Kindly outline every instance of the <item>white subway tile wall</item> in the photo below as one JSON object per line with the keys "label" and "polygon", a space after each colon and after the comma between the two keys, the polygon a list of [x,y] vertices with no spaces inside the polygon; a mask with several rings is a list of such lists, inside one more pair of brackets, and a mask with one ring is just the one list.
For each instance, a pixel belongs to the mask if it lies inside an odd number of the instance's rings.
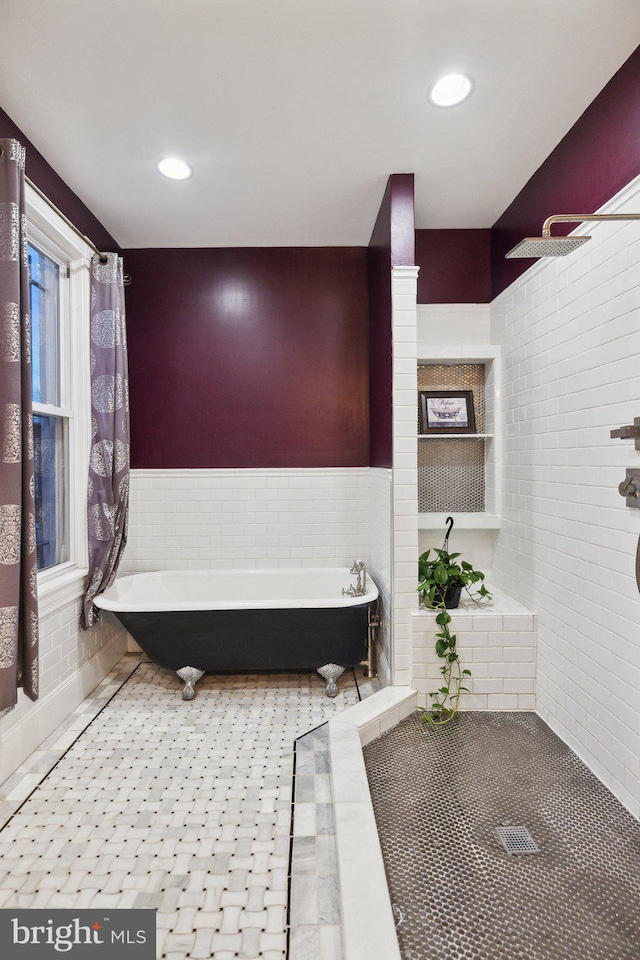
{"label": "white subway tile wall", "polygon": [[279,567],[292,565],[323,566],[351,564],[356,557],[367,560],[369,553],[369,468],[329,468],[323,469],[132,470],[131,475],[131,509],[128,541],[123,562],[123,572],[172,568]]}
{"label": "white subway tile wall", "polygon": [[410,685],[412,648],[410,615],[417,607],[416,579],[418,548],[417,515],[418,510],[417,489],[417,441],[416,418],[417,374],[417,267],[400,266],[392,268],[393,383],[393,538],[392,545],[393,567],[393,653],[392,678],[395,685],[406,686]]}
{"label": "white subway tile wall", "polygon": [[[627,466],[640,466],[640,456],[630,441],[610,440],[609,430],[640,417],[640,227],[637,223],[588,225],[592,239],[571,256],[538,263],[494,302],[492,340],[503,345],[505,381],[504,403],[506,442],[503,523],[496,550],[493,575],[502,588],[539,613],[537,708],[542,716],[636,816],[640,812],[640,602],[634,574],[636,545],[640,531],[640,511],[627,508],[617,489]],[[640,200],[640,181],[635,181],[605,207],[605,212],[638,210]]]}
{"label": "white subway tile wall", "polygon": [[448,352],[452,344],[479,345],[490,344],[490,304],[465,304],[453,303],[451,304],[418,304],[417,309],[418,323],[417,358],[431,359],[436,354],[434,347],[445,346]]}
{"label": "white subway tile wall", "polygon": [[41,694],[46,695],[69,679],[80,669],[99,653],[103,647],[124,635],[124,630],[112,614],[102,614],[101,622],[88,630],[81,630],[79,626],[82,602],[79,598],[77,601],[46,617],[41,619],[40,666]]}
{"label": "white subway tile wall", "polygon": [[370,571],[379,588],[380,594],[378,610],[381,617],[381,623],[376,640],[377,671],[383,687],[390,683],[392,657],[391,644],[392,578],[392,544],[391,539],[392,515],[392,471],[380,468],[372,468],[370,472]]}
{"label": "white subway tile wall", "polygon": [[[535,700],[537,621],[535,614],[499,591],[493,591],[493,603],[479,608],[473,601],[463,598],[458,609],[451,611],[452,619],[450,628],[457,638],[457,648],[463,669],[471,669],[472,676],[465,683],[469,691],[461,696],[460,710],[535,710]],[[411,616],[413,651],[413,672],[411,686],[418,691],[418,706],[425,707],[430,705],[429,693],[441,687],[440,661],[435,652],[436,614],[422,609]]]}

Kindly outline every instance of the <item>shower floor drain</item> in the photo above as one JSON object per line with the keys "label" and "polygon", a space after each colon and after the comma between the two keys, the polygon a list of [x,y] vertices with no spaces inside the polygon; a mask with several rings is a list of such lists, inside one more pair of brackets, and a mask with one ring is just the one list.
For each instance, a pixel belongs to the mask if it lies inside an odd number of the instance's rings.
{"label": "shower floor drain", "polygon": [[521,854],[536,853],[540,852],[538,847],[528,829],[523,826],[503,826],[496,828],[496,833],[500,841],[507,852],[513,854]]}

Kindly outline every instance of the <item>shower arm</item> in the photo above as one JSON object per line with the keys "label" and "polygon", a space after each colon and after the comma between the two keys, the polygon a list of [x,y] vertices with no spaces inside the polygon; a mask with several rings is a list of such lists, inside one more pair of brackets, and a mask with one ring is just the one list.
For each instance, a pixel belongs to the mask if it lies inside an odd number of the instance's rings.
{"label": "shower arm", "polygon": [[552,215],[545,220],[542,229],[542,237],[546,239],[551,238],[551,227],[553,223],[560,222],[574,222],[576,223],[590,221],[628,221],[640,219],[640,213],[636,214],[570,214]]}

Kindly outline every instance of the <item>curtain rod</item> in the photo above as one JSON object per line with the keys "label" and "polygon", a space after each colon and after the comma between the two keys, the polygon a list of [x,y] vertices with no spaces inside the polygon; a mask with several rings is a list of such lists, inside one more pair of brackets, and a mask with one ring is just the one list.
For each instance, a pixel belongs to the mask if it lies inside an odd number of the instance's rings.
{"label": "curtain rod", "polygon": [[56,212],[71,229],[89,245],[100,258],[102,263],[107,263],[107,256],[101,251],[97,247],[93,242],[76,227],[73,223],[46,195],[30,178],[25,176],[25,181],[51,209]]}
{"label": "curtain rod", "polygon": [[[101,263],[107,263],[107,256],[85,235],[78,229],[75,225],[49,198],[30,178],[25,176],[25,181],[50,208],[98,255]],[[129,275],[125,274],[123,280],[125,285],[130,284],[131,280]]]}

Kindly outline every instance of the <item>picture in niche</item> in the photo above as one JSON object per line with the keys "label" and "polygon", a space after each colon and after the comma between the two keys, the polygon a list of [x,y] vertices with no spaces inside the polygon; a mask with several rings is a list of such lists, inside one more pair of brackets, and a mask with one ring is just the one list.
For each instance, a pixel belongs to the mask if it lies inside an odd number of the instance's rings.
{"label": "picture in niche", "polygon": [[448,433],[475,433],[476,429],[472,391],[436,391],[428,390],[419,392],[420,402],[420,425],[419,429],[421,434]]}

